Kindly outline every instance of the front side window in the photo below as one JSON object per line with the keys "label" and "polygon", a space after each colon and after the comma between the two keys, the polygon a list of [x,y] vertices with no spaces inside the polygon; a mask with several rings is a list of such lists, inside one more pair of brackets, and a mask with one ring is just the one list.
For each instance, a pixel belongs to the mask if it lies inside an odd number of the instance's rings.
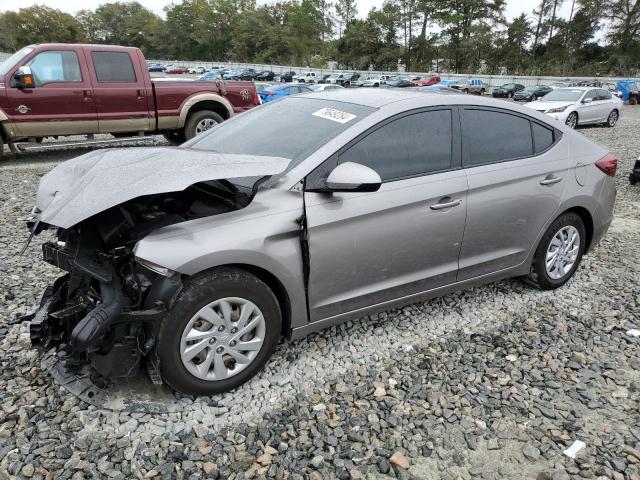
{"label": "front side window", "polygon": [[585,95],[583,100],[585,100],[589,99],[593,101],[597,100],[597,91],[595,90],[589,90]]}
{"label": "front side window", "polygon": [[462,117],[463,147],[464,165],[470,167],[490,163],[525,157],[533,154],[533,144],[530,123],[528,119],[515,115],[490,110],[474,109],[464,109]]}
{"label": "front side window", "polygon": [[601,90],[598,90],[598,100],[609,100],[613,97],[612,96],[611,92],[608,91],[603,89],[599,89]]}
{"label": "front side window", "polygon": [[337,163],[354,162],[370,167],[378,173],[384,182],[445,170],[452,166],[452,111],[447,109],[422,112],[408,115],[392,121],[375,130],[340,155]]}
{"label": "front side window", "polygon": [[136,78],[134,68],[130,56],[127,52],[103,51],[93,51],[91,55],[95,70],[97,81],[103,83],[136,83]]}
{"label": "front side window", "polygon": [[82,77],[76,52],[72,51],[44,51],[29,61],[27,65],[31,68],[34,80],[36,86],[41,86],[49,83],[72,82],[82,82]]}

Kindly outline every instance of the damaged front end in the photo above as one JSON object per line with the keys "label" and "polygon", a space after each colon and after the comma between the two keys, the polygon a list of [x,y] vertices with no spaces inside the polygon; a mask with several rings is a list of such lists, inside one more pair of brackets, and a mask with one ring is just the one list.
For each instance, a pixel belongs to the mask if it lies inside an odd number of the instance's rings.
{"label": "damaged front end", "polygon": [[[64,385],[89,376],[88,368],[104,377],[128,377],[136,375],[145,362],[153,383],[162,383],[154,350],[162,320],[171,308],[181,289],[183,276],[166,268],[135,257],[134,248],[137,242],[153,231],[169,225],[241,209],[250,203],[261,180],[256,180],[243,187],[222,179],[196,181],[182,190],[162,191],[177,186],[174,178],[165,187],[159,181],[151,188],[138,188],[145,175],[145,162],[139,162],[135,172],[138,178],[129,178],[130,185],[112,185],[118,190],[116,198],[127,200],[115,205],[107,199],[92,201],[86,210],[73,205],[77,198],[87,196],[87,188],[95,190],[93,179],[87,180],[87,171],[105,170],[103,155],[100,166],[94,161],[90,167],[83,164],[81,169],[62,164],[44,177],[38,193],[39,201],[28,224],[32,237],[45,230],[56,229],[55,240],[42,244],[43,260],[66,272],[44,291],[39,309],[28,317],[32,344],[48,350],[55,346],[64,359],[64,366],[54,365],[51,371]],[[202,171],[200,177],[221,177],[230,167],[219,167],[219,172]],[[252,172],[252,161],[233,167],[238,172]],[[61,167],[67,169],[67,176],[55,171]],[[275,170],[283,169],[282,162],[276,162]],[[197,180],[199,176],[192,174],[186,181]],[[139,190],[152,193],[136,197]],[[43,197],[53,199],[48,202],[41,201]],[[150,168],[163,168],[157,163]],[[54,204],[53,212],[46,209]]]}

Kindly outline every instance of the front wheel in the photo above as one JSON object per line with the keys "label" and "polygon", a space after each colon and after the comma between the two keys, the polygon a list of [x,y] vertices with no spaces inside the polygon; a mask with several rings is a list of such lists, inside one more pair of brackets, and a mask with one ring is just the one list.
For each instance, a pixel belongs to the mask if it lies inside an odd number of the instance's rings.
{"label": "front wheel", "polygon": [[571,112],[568,116],[565,123],[570,128],[574,129],[577,127],[578,123],[578,116],[576,112]]}
{"label": "front wheel", "polygon": [[280,336],[282,321],[278,301],[268,286],[255,276],[243,270],[231,268],[222,268],[202,273],[188,279],[174,306],[161,325],[157,349],[162,374],[165,382],[180,392],[195,395],[210,395],[229,391],[244,383],[260,371],[275,350]]}
{"label": "front wheel", "polygon": [[224,120],[218,113],[208,110],[201,110],[192,114],[188,119],[185,125],[184,134],[187,140],[188,140],[210,129],[223,122]]}
{"label": "front wheel", "polygon": [[514,94],[513,92],[508,92],[508,98],[511,98],[509,99],[513,98]]}
{"label": "front wheel", "polygon": [[612,110],[609,115],[607,119],[606,126],[611,128],[615,126],[619,118],[619,115],[617,110]]}
{"label": "front wheel", "polygon": [[555,289],[565,284],[574,274],[580,262],[584,252],[586,241],[586,232],[584,223],[580,216],[571,212],[562,215],[555,220],[544,234],[536,251],[529,278],[533,282],[543,290]]}

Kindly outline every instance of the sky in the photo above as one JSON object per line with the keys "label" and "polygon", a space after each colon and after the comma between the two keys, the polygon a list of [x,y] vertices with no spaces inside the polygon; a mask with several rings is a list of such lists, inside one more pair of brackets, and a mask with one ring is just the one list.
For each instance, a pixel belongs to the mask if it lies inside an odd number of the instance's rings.
{"label": "sky", "polygon": [[[74,14],[78,9],[94,9],[102,3],[109,3],[104,0],[83,0],[81,3],[76,0],[22,0],[17,4],[10,0],[0,0],[0,11],[15,9],[22,7],[26,7],[36,4],[42,4]],[[530,17],[533,18],[532,11],[541,0],[506,0],[506,17],[510,20],[524,12]],[[166,5],[170,4],[172,0],[137,0],[144,6],[162,16],[164,16],[163,9]],[[359,16],[364,17],[373,6],[380,8],[384,0],[357,0]],[[568,17],[571,2],[566,0],[560,10],[559,16]],[[259,4],[269,3],[269,0],[257,0]]]}

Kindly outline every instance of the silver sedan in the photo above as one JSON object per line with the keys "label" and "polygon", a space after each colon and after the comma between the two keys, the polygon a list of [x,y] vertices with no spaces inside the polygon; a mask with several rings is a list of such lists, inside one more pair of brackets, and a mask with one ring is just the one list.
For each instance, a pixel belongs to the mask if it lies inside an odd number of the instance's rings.
{"label": "silver sedan", "polygon": [[268,360],[281,337],[297,338],[340,322],[467,287],[509,277],[526,276],[542,289],[557,289],[571,278],[583,257],[604,236],[612,219],[617,160],[605,149],[548,116],[528,108],[480,97],[407,91],[361,89],[309,93],[261,106],[219,125],[178,148],[161,147],[93,152],[58,166],[42,179],[30,225],[33,234],[52,227],[58,239],[43,246],[45,260],[67,271],[46,293],[31,328],[33,343],[61,344],[77,363],[81,358],[103,375],[126,375],[142,362],[172,387],[191,394],[211,394],[236,388],[257,373]]}

